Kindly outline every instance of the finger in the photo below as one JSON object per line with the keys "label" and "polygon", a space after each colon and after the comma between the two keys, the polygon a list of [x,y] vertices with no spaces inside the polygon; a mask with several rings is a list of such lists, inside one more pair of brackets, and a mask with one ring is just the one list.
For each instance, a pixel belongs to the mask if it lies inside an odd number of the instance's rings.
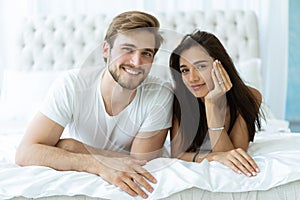
{"label": "finger", "polygon": [[240,170],[241,171],[246,175],[250,177],[253,175],[257,175],[252,173],[253,171],[253,169],[245,158],[235,150],[231,150],[233,151],[231,152],[233,156],[231,160]]}
{"label": "finger", "polygon": [[153,183],[157,183],[157,181],[154,176],[142,167],[140,166],[133,166],[133,168],[136,172],[144,177],[148,180]]}
{"label": "finger", "polygon": [[216,68],[215,64],[216,66],[216,62],[213,63],[213,68],[211,72],[212,79],[215,87],[219,87],[218,80],[215,73]]}
{"label": "finger", "polygon": [[221,75],[223,82],[224,80],[224,85],[226,89],[226,91],[229,91],[231,89],[232,85],[231,81],[228,74],[224,68],[220,61],[218,61],[218,65],[217,65],[219,69],[219,71]]}
{"label": "finger", "polygon": [[226,90],[226,86],[225,88],[226,83],[223,79],[220,71],[220,64],[218,60],[215,60],[215,69],[214,71],[217,78],[217,81],[219,85],[221,88]]}
{"label": "finger", "polygon": [[115,185],[118,187],[122,190],[126,192],[133,197],[135,197],[139,194],[132,189],[125,183],[122,181],[119,182]]}
{"label": "finger", "polygon": [[256,175],[256,171],[254,167],[253,167],[249,161],[251,158],[251,160],[253,159],[249,156],[247,154],[243,149],[238,149],[237,152],[241,155],[236,158],[243,164],[243,165],[251,174],[251,175],[255,176]]}
{"label": "finger", "polygon": [[239,151],[239,152],[247,161],[251,166],[253,170],[252,173],[253,175],[253,172],[259,172],[259,170],[258,166],[251,156],[246,152],[242,149],[241,150],[240,148],[236,150]]}
{"label": "finger", "polygon": [[[129,178],[129,177],[124,178],[123,181],[126,183],[130,190],[134,191],[135,193],[144,198],[147,198],[148,196],[133,180],[134,178],[134,180],[138,181],[135,179],[139,179],[136,177],[132,176],[133,179]],[[141,176],[140,178],[143,179]]]}
{"label": "finger", "polygon": [[234,171],[239,174],[241,174],[242,173],[240,169],[232,162],[230,161],[232,160],[227,160],[224,164],[229,167]]}
{"label": "finger", "polygon": [[228,80],[230,80],[228,75],[226,71],[220,61],[218,59],[217,64],[218,62],[217,66],[223,80],[227,82],[226,83],[230,81]]}
{"label": "finger", "polygon": [[[233,157],[230,159],[230,160],[237,169],[237,170],[238,173],[242,173],[247,176],[251,177],[252,175],[242,163],[237,158]],[[233,166],[232,168],[234,168]]]}
{"label": "finger", "polygon": [[144,177],[138,174],[133,174],[132,177],[135,181],[139,184],[149,192],[152,193],[154,189],[154,188],[143,178]]}
{"label": "finger", "polygon": [[215,68],[215,74],[217,78],[218,81],[223,81],[220,71],[220,66],[218,65],[220,65],[218,60],[215,60],[214,62],[215,66],[214,70]]}

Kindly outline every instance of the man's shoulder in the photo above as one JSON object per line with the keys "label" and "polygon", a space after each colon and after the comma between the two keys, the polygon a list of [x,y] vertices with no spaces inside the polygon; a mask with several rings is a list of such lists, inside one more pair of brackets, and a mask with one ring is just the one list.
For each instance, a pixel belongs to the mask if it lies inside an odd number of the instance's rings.
{"label": "man's shoulder", "polygon": [[76,78],[86,78],[86,76],[89,76],[93,75],[98,74],[102,71],[103,71],[104,67],[98,66],[90,66],[92,67],[87,67],[71,69],[65,71],[64,75],[65,77]]}
{"label": "man's shoulder", "polygon": [[78,88],[83,87],[90,86],[96,83],[95,81],[98,80],[100,75],[104,68],[103,67],[95,66],[91,67],[87,67],[75,69],[71,69],[66,71],[62,74],[61,78],[64,83],[65,81],[65,84],[70,84],[74,85],[75,84],[77,89]]}
{"label": "man's shoulder", "polygon": [[161,90],[165,90],[171,92],[173,91],[171,81],[169,80],[163,80],[160,78],[149,74],[147,77],[140,86],[141,89],[146,90],[150,92],[155,92]]}

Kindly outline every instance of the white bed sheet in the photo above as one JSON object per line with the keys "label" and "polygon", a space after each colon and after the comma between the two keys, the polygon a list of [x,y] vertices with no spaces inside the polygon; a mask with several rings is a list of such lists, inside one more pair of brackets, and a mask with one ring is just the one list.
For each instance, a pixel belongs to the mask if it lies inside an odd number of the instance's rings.
{"label": "white bed sheet", "polygon": [[[217,162],[209,162],[206,160],[199,164],[193,163],[167,158],[159,158],[149,162],[145,167],[157,178],[158,183],[152,185],[155,189],[148,199],[155,199],[164,198],[176,193],[193,187],[215,192],[241,192],[248,191],[265,190],[297,180],[300,180],[300,134],[294,133],[258,133],[255,138],[255,142],[250,145],[249,152],[253,157],[262,171],[255,177],[249,178],[243,175],[239,175],[221,164]],[[0,156],[0,199],[7,199],[19,196],[30,198],[35,198],[59,195],[69,196],[82,195],[93,197],[112,199],[134,199],[116,187],[105,182],[98,176],[83,172],[65,171],[57,171],[50,168],[38,166],[20,167],[14,164],[12,156],[14,155],[15,148],[20,140],[20,134],[0,135],[0,141],[1,150],[8,148],[9,150],[0,152],[6,154]]]}

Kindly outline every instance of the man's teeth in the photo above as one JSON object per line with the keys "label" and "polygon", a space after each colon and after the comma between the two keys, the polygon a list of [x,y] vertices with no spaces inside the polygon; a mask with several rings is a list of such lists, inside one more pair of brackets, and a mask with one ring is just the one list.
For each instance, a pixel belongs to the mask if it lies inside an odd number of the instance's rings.
{"label": "man's teeth", "polygon": [[127,69],[125,69],[125,71],[131,74],[136,75],[140,72],[138,72],[133,70]]}

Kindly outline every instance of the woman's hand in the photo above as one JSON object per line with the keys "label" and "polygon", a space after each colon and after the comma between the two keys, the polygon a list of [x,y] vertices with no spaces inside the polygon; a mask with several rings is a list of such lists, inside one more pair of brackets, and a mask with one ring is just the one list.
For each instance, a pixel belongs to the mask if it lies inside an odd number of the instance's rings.
{"label": "woman's hand", "polygon": [[219,60],[215,60],[213,64],[213,68],[211,72],[212,79],[214,84],[214,88],[205,96],[205,104],[207,116],[207,119],[208,127],[220,127],[224,126],[226,113],[227,103],[226,92],[230,90],[232,86],[231,80],[230,79],[227,73]]}
{"label": "woman's hand", "polygon": [[217,161],[229,167],[234,171],[237,173],[241,174],[242,173],[249,177],[254,176],[259,172],[259,169],[257,165],[250,155],[241,148],[237,148],[226,152],[212,152],[211,154],[212,160]]}
{"label": "woman's hand", "polygon": [[211,72],[212,79],[214,84],[214,87],[208,94],[205,98],[206,100],[213,99],[217,99],[222,96],[228,91],[232,88],[232,84],[230,79],[229,76],[219,60],[215,60],[213,63],[213,68]]}

